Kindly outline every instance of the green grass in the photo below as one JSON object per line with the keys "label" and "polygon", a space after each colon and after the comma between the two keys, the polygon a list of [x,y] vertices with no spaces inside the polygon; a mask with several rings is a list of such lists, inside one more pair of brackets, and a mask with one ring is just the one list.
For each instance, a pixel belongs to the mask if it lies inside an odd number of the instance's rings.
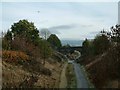
{"label": "green grass", "polygon": [[72,64],[68,64],[66,71],[67,84],[67,88],[77,88],[77,86],[76,77],[74,72],[74,68]]}

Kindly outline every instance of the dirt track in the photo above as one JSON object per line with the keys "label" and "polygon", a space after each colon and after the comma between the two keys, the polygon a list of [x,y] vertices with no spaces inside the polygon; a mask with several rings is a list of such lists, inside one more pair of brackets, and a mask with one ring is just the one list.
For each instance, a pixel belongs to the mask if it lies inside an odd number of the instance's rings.
{"label": "dirt track", "polygon": [[61,79],[60,83],[59,88],[66,88],[67,86],[67,81],[65,73],[66,73],[66,70],[68,63],[65,63],[65,64],[61,73],[60,81]]}

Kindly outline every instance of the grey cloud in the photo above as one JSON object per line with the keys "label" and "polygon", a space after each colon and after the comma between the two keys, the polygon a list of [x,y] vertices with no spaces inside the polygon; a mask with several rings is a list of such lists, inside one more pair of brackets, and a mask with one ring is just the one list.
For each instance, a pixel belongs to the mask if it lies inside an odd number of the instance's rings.
{"label": "grey cloud", "polygon": [[55,30],[60,30],[63,29],[61,30],[66,29],[71,29],[76,27],[76,25],[75,24],[71,24],[69,25],[60,25],[51,27],[48,29]]}
{"label": "grey cloud", "polygon": [[48,28],[51,33],[58,34],[62,34],[58,31],[61,30],[66,30],[71,29],[76,27],[76,25],[75,24],[72,24],[68,25],[61,25],[55,26]]}
{"label": "grey cloud", "polygon": [[83,24],[69,24],[67,25],[61,25],[49,27],[48,30],[52,33],[57,34],[61,34],[60,31],[61,30],[67,30],[77,28],[82,28],[93,27],[93,25],[91,24],[87,25]]}
{"label": "grey cloud", "polygon": [[54,30],[50,29],[48,30],[53,34],[61,34],[58,30]]}
{"label": "grey cloud", "polygon": [[82,27],[93,27],[93,25],[91,24],[89,25],[79,25]]}

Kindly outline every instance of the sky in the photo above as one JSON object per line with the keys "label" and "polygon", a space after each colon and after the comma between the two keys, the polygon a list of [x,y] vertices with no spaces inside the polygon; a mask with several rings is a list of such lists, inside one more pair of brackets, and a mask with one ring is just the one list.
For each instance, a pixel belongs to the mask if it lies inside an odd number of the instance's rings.
{"label": "sky", "polygon": [[[82,40],[86,38],[92,39],[93,38],[94,38],[97,33],[104,29],[108,31],[110,27],[118,23],[118,3],[116,2],[2,2],[2,22],[0,22],[1,25],[2,23],[2,27],[1,31],[7,31],[11,26],[12,25],[20,20],[25,19],[26,19],[31,22],[34,22],[34,25],[40,30],[43,28],[47,28],[50,32],[57,35],[60,39],[65,40],[65,39],[70,40]],[[1,7],[1,2],[0,5]]]}

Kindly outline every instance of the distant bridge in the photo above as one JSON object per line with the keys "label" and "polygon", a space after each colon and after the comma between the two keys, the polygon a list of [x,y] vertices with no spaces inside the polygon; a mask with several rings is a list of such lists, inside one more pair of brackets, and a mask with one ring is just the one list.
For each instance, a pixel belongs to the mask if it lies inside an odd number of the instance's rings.
{"label": "distant bridge", "polygon": [[72,46],[70,47],[63,47],[59,49],[59,53],[60,52],[64,54],[71,53],[75,52],[73,51],[76,50],[80,52],[82,52],[82,46]]}

